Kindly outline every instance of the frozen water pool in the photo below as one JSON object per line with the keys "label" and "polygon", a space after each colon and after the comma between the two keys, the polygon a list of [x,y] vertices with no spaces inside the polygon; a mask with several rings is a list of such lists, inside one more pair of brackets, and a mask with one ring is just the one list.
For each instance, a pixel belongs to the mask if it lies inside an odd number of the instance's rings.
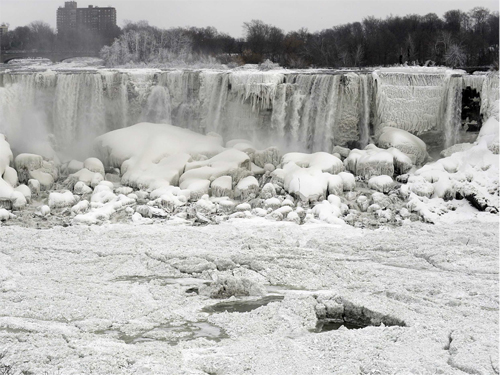
{"label": "frozen water pool", "polygon": [[[447,222],[435,225],[412,223],[401,228],[370,230],[324,225],[297,225],[249,220],[238,220],[211,227],[185,227],[112,225],[42,229],[0,227],[0,348],[4,355],[0,363],[21,372],[77,374],[94,373],[132,374],[137,372],[178,374],[211,372],[224,374],[245,372],[282,374],[299,373],[358,373],[362,369],[384,373],[432,373],[457,374],[465,371],[486,374],[493,373],[498,365],[498,223],[492,215],[478,213],[475,221],[460,221],[459,212],[448,214]],[[248,278],[285,298],[245,312],[206,312],[203,308],[231,300],[218,300],[185,291],[226,275]],[[406,326],[372,324],[362,329],[335,329],[316,333],[319,311],[344,312],[346,308],[362,313],[373,321],[402,320]],[[231,268],[217,269],[215,264],[232,264]]]}

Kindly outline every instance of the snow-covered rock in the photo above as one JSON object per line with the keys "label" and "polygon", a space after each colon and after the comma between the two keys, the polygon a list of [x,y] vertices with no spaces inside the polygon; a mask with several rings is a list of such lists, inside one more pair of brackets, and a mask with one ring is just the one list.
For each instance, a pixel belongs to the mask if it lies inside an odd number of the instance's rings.
{"label": "snow-covered rock", "polygon": [[49,193],[48,204],[51,209],[56,208],[61,208],[70,206],[74,205],[78,198],[75,196],[69,191],[64,191],[60,193],[56,192]]}
{"label": "snow-covered rock", "polygon": [[85,168],[91,171],[92,172],[101,174],[103,177],[105,174],[105,169],[103,163],[98,158],[92,157],[91,158],[87,158],[83,163],[83,168]]}
{"label": "snow-covered rock", "polygon": [[375,176],[369,179],[368,184],[369,188],[376,190],[382,193],[387,193],[391,190],[394,185],[394,181],[393,181],[392,177],[386,175],[383,175],[379,176]]}
{"label": "snow-covered rock", "polygon": [[399,150],[410,157],[415,165],[422,165],[428,157],[427,148],[426,144],[419,138],[404,130],[388,126],[384,126],[381,130],[377,143],[379,147],[387,149],[393,147]]}
{"label": "snow-covered rock", "polygon": [[257,179],[253,176],[249,176],[240,180],[236,186],[234,192],[235,198],[244,200],[253,198],[257,196],[259,191],[259,183]]}

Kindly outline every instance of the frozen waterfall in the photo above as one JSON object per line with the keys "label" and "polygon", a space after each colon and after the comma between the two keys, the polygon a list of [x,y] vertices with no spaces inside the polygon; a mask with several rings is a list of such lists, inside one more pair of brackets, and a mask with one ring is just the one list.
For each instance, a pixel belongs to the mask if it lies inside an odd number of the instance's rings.
{"label": "frozen waterfall", "polygon": [[419,134],[433,129],[442,132],[445,146],[455,144],[460,123],[462,86],[469,85],[482,92],[482,112],[489,113],[498,97],[498,80],[487,76],[471,76],[442,69],[415,72],[381,69],[369,72],[325,71],[274,71],[240,70],[220,71],[200,70],[111,70],[104,69],[84,72],[0,72],[0,133],[6,133],[14,147],[42,154],[44,142],[60,152],[84,152],[96,135],[143,121],[172,124],[203,133],[217,132],[227,139],[246,138],[261,146],[278,145],[287,150],[331,152],[334,145],[364,147],[381,126],[388,125]]}

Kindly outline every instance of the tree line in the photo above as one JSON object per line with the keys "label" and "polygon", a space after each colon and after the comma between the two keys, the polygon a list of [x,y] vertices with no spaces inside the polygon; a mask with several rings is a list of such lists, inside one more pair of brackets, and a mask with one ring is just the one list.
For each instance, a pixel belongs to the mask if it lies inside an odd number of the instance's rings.
{"label": "tree line", "polygon": [[482,7],[475,7],[469,11],[451,10],[440,17],[433,13],[425,15],[390,16],[384,19],[368,17],[359,22],[349,23],[316,32],[310,32],[304,28],[286,33],[282,29],[255,19],[243,24],[244,38],[239,39],[218,31],[213,27],[199,28],[195,27],[163,29],[149,25],[146,21],[126,22],[123,28],[109,31],[106,35],[89,32],[60,36],[47,24],[37,21],[23,27],[18,27],[6,34],[1,40],[3,49],[62,49],[101,50],[101,55],[108,65],[121,65],[131,63],[162,63],[176,61],[192,62],[209,58],[220,63],[230,64],[261,63],[268,60],[286,67],[296,68],[319,67],[361,67],[400,64],[431,65],[435,64],[456,67],[494,65],[498,70],[499,42],[499,14]]}

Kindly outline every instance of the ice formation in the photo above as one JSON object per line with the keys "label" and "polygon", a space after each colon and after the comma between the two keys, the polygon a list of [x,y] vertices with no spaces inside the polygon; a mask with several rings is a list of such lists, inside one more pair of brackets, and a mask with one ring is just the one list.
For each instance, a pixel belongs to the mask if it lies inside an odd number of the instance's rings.
{"label": "ice formation", "polygon": [[[53,215],[68,214],[74,223],[101,223],[117,217],[140,225],[156,220],[170,220],[208,224],[230,219],[256,216],[299,223],[320,219],[330,222],[367,223],[367,218],[396,223],[418,215],[432,222],[447,209],[449,200],[464,197],[481,210],[496,211],[495,162],[472,165],[468,156],[482,154],[485,161],[498,150],[498,74],[471,75],[441,68],[384,68],[368,72],[303,71],[239,69],[223,71],[141,70],[96,70],[84,72],[0,72],[0,130],[9,136],[1,172],[3,204],[7,209],[18,210],[34,199],[49,205]],[[481,95],[481,113],[486,120],[475,145],[453,145],[458,139],[462,87],[474,87]],[[435,131],[447,147],[439,161],[425,165],[429,158],[426,145],[417,135]],[[22,138],[19,129],[28,130],[30,137]],[[9,110],[23,106],[24,111]]]}
{"label": "ice formation", "polygon": [[461,71],[453,71],[440,68],[385,68],[367,72],[338,72],[274,70],[270,71],[248,70],[213,71],[207,70],[193,71],[144,69],[140,70],[101,70],[64,72],[53,71],[39,72],[0,72],[0,131],[9,137],[13,148],[40,155],[53,160],[54,150],[83,158],[89,156],[88,147],[96,136],[143,121],[159,123],[169,123],[205,134],[216,132],[226,139],[245,138],[261,148],[277,145],[287,150],[332,152],[334,146],[366,147],[373,132],[377,135],[380,125],[386,124],[418,134],[431,130],[442,132],[447,147],[456,142],[460,123],[461,91],[465,84],[481,90],[481,112],[485,119],[498,114],[498,75],[494,73],[480,76],[470,76]]}

